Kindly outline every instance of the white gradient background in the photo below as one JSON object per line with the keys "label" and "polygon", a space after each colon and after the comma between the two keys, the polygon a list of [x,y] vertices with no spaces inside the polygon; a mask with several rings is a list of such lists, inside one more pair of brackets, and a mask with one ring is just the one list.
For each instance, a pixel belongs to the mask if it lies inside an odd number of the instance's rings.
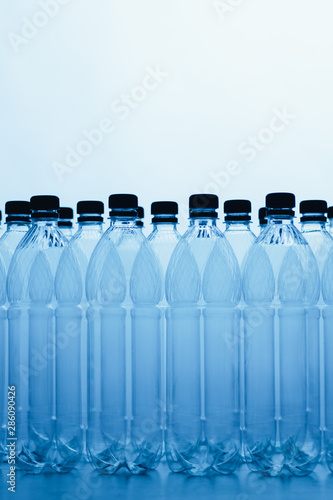
{"label": "white gradient background", "polygon": [[[71,0],[26,44],[14,50],[8,37],[9,33],[21,34],[24,17],[31,19],[40,8],[38,0],[2,2],[0,9],[1,44],[0,49],[0,162],[1,166],[0,195],[1,209],[7,199],[27,199],[34,194],[59,194],[62,205],[75,205],[79,199],[102,199],[106,204],[108,195],[115,192],[135,192],[148,215],[151,201],[162,199],[175,199],[185,208],[190,193],[213,189],[211,172],[221,176],[227,163],[234,160],[240,163],[240,172],[222,187],[215,183],[215,191],[220,197],[220,205],[226,199],[244,197],[252,200],[254,212],[263,204],[266,192],[291,189],[301,199],[321,197],[333,204],[332,180],[333,58],[333,0],[244,0],[221,20],[211,0]],[[105,117],[114,118],[115,130],[74,170],[59,180],[51,167],[55,161],[64,161],[67,146],[75,147],[82,138],[82,130],[94,128]],[[170,75],[124,121],[111,112],[110,104],[142,82],[147,67],[157,66]],[[273,115],[272,109],[285,107],[296,117],[251,162],[237,151],[239,144],[266,127]],[[225,5],[236,4],[235,0],[225,0]],[[182,231],[187,222],[182,215]]]}

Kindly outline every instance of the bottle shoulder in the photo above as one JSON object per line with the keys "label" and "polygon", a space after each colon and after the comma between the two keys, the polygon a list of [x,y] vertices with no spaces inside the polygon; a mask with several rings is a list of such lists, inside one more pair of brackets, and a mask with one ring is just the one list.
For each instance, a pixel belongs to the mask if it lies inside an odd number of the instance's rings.
{"label": "bottle shoulder", "polygon": [[280,304],[308,305],[317,303],[320,292],[320,279],[318,266],[310,246],[300,232],[295,228],[287,229],[279,227],[266,230],[262,236],[258,238],[249,251],[245,261],[243,275],[243,288],[245,301],[249,303],[259,303],[259,302]]}
{"label": "bottle shoulder", "polygon": [[239,300],[241,287],[239,266],[235,255],[229,243],[221,231],[216,228],[201,228],[196,226],[190,228],[181,239],[173,252],[166,274],[166,294],[169,304],[184,303],[193,303],[237,304]]}

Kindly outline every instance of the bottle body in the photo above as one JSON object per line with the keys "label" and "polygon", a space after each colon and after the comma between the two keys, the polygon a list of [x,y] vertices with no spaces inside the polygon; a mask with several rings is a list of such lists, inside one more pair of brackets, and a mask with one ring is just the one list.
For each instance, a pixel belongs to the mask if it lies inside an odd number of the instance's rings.
{"label": "bottle body", "polygon": [[6,450],[7,442],[8,404],[8,343],[7,320],[6,295],[6,267],[0,254],[0,468],[2,463],[7,455],[7,448]]}
{"label": "bottle body", "polygon": [[194,220],[178,244],[169,263],[166,280],[166,292],[169,305],[167,312],[167,418],[166,451],[169,467],[173,472],[185,472],[191,475],[206,475],[212,468],[221,473],[231,473],[238,467],[240,445],[239,434],[238,356],[233,344],[239,333],[239,312],[236,307],[240,297],[240,272],[236,259],[228,242],[217,228],[214,219]]}
{"label": "bottle body", "polygon": [[322,311],[323,318],[324,358],[324,394],[325,408],[324,421],[325,425],[324,432],[324,442],[326,462],[329,469],[333,473],[333,385],[332,381],[333,373],[332,361],[333,349],[333,336],[332,338],[333,321],[333,251],[330,250],[323,268],[322,279],[322,293],[325,304]]}
{"label": "bottle body", "polygon": [[137,227],[134,218],[114,220],[110,228],[106,231],[94,250],[88,267],[86,287],[89,302],[88,317],[88,413],[87,452],[92,465],[102,473],[111,474],[125,466],[135,475],[158,466],[162,453],[162,436],[160,398],[160,347],[161,312],[158,306],[161,296],[161,275],[157,260],[143,234]]}
{"label": "bottle body", "polygon": [[8,403],[7,399],[8,375],[8,335],[7,312],[8,306],[6,288],[6,279],[10,261],[17,246],[28,230],[30,225],[29,222],[7,222],[7,229],[0,240],[0,276],[2,293],[0,293],[2,298],[1,302],[0,311],[0,365],[1,365],[0,374],[1,385],[0,390],[0,463],[7,455],[6,445],[7,413],[7,407]]}
{"label": "bottle body", "polygon": [[[81,335],[81,342],[80,346],[81,352],[81,401],[82,409],[81,414],[84,437],[84,447],[85,447],[88,416],[87,407],[87,392],[88,388],[87,383],[87,357],[88,353],[87,348],[88,337],[87,330],[88,332],[87,314],[88,304],[85,287],[86,275],[89,261],[94,250],[103,233],[102,222],[98,221],[97,222],[91,221],[86,217],[88,220],[84,222],[79,222],[79,228],[70,241],[70,245],[77,259],[81,276],[83,287],[82,299],[80,306],[82,312]],[[86,451],[84,448],[84,453],[86,457]],[[100,214],[95,214],[101,218]],[[91,213],[88,217],[92,218]]]}
{"label": "bottle body", "polygon": [[[241,278],[242,280],[243,267],[246,257],[256,238],[256,237],[250,228],[250,220],[245,221],[231,221],[226,222],[226,229],[224,233],[225,236],[229,242],[236,256],[241,272]],[[241,439],[241,452],[243,461],[245,457],[244,446],[244,437],[245,423],[244,419],[245,411],[245,360],[244,341],[245,337],[244,326],[244,313],[245,303],[242,291],[239,305],[240,317],[240,329],[238,345],[236,344],[234,348],[238,348],[239,364],[239,382],[240,404],[240,417]]]}
{"label": "bottle body", "polygon": [[245,356],[245,423],[244,446],[246,459],[250,468],[265,475],[278,475],[284,469],[296,475],[305,475],[311,473],[320,458],[319,403],[319,311],[316,306],[319,296],[319,273],[314,256],[308,244],[293,224],[291,215],[275,215],[270,221],[266,229],[258,238],[249,252],[245,265],[243,279],[244,298],[247,305],[244,312]]}
{"label": "bottle body", "polygon": [[162,299],[160,303],[161,315],[162,315],[161,324],[161,402],[163,434],[163,443],[165,442],[166,422],[166,360],[167,344],[166,321],[166,317],[167,303],[165,295],[165,280],[167,268],[172,254],[176,246],[180,239],[180,235],[176,228],[176,223],[162,223],[154,223],[154,229],[148,237],[148,240],[160,263],[162,274]]}
{"label": "bottle body", "polygon": [[324,309],[329,309],[325,303],[323,295],[323,273],[328,256],[333,247],[333,239],[325,228],[325,222],[313,221],[308,216],[308,221],[303,223],[301,229],[303,235],[309,244],[315,256],[320,276],[320,295],[318,305],[320,315],[319,322],[319,346],[320,368],[320,425],[322,441],[321,446],[322,456],[325,452],[325,368],[326,364],[325,355],[325,343],[329,343],[330,341],[325,334],[325,330],[328,331],[327,326],[324,325],[325,321],[329,323],[329,312],[324,313]]}
{"label": "bottle body", "polygon": [[8,298],[10,305],[8,311],[9,345],[9,385],[16,388],[17,445],[16,449],[18,466],[25,471],[36,473],[43,471],[48,466],[52,466],[55,455],[55,377],[56,333],[54,323],[56,305],[55,292],[55,279],[58,263],[66,243],[58,229],[55,220],[36,221],[16,249],[9,268],[7,283]]}

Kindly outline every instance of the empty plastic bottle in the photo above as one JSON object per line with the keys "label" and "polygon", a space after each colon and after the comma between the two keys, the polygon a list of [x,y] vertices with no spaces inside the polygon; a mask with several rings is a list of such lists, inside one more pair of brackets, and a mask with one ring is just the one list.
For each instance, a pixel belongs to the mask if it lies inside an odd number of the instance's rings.
{"label": "empty plastic bottle", "polygon": [[[224,203],[224,208],[226,228],[224,234],[231,246],[237,258],[241,271],[243,270],[243,265],[246,255],[253,244],[256,238],[250,227],[251,221],[251,202],[248,200],[229,200]],[[239,306],[241,314],[240,325],[239,345],[235,343],[234,348],[238,348],[239,360],[240,394],[240,415],[241,437],[243,443],[244,438],[243,436],[245,423],[244,420],[245,400],[244,379],[244,334],[243,313],[245,304],[242,296]],[[244,459],[244,446],[242,443],[242,455]]]}
{"label": "empty plastic bottle", "polygon": [[327,214],[328,221],[327,226],[327,230],[332,236],[333,230],[333,206],[329,206],[331,207],[328,207]]}
{"label": "empty plastic bottle", "polygon": [[[315,256],[319,270],[322,287],[323,270],[329,254],[333,247],[333,239],[326,229],[327,202],[323,200],[307,200],[300,203],[301,223],[301,231],[309,244]],[[320,310],[320,375],[321,415],[321,420],[320,424],[322,436],[322,452],[324,452],[325,407],[324,356],[324,334],[323,315],[325,303],[321,289],[318,305]]]}
{"label": "empty plastic bottle", "polygon": [[81,361],[82,365],[81,374],[82,398],[82,422],[84,433],[86,433],[87,421],[87,324],[86,313],[88,305],[85,289],[85,280],[89,261],[95,247],[102,236],[103,232],[103,223],[104,205],[102,201],[86,200],[77,202],[78,225],[78,229],[70,241],[70,245],[73,249],[78,261],[79,265],[84,289],[81,304],[81,308],[83,313],[81,333]]}
{"label": "empty plastic bottle", "polygon": [[136,223],[138,227],[140,227],[142,231],[144,224],[144,208],[140,206],[139,206],[137,210],[137,219]]}
{"label": "empty plastic bottle", "polygon": [[263,207],[259,209],[258,214],[259,224],[260,234],[265,230],[268,222],[267,217],[267,211],[266,207]]}
{"label": "empty plastic bottle", "polygon": [[[67,244],[57,225],[59,204],[59,199],[55,196],[33,196],[30,201],[32,226],[21,241],[16,249],[10,264],[7,281],[7,289],[10,306],[8,310],[9,340],[9,386],[15,386],[16,398],[16,442],[17,464],[23,470],[35,473],[40,472],[53,463],[55,452],[55,359],[61,344],[56,343],[55,321],[56,311],[56,286],[55,279],[58,263],[63,251]],[[75,287],[79,285],[71,270],[67,276],[69,291],[75,286],[72,280],[76,280]],[[71,384],[71,379],[67,377],[67,385]]]}
{"label": "empty plastic bottle", "polygon": [[191,475],[206,475],[212,468],[219,473],[231,473],[238,467],[240,456],[240,443],[238,359],[238,350],[234,348],[239,332],[239,312],[237,305],[240,299],[240,272],[237,260],[227,240],[216,225],[218,202],[217,196],[209,194],[191,195],[189,202],[190,214],[190,226],[177,245],[171,257],[166,276],[166,295],[169,306],[167,313],[167,417],[166,454],[170,469],[175,472],[185,472]]}
{"label": "empty plastic bottle", "polygon": [[8,201],[5,206],[7,228],[0,241],[0,254],[3,260],[7,270],[8,270],[11,259],[17,246],[28,230],[29,230],[31,221],[30,216],[30,202],[26,201]]}
{"label": "empty plastic bottle", "polygon": [[256,237],[250,228],[251,220],[251,202],[248,200],[229,200],[224,203],[225,222],[226,226],[224,234],[231,246],[237,258],[240,268],[249,249],[252,245]]}
{"label": "empty plastic bottle", "polygon": [[30,203],[25,201],[8,201],[5,206],[7,230],[0,239],[0,335],[0,463],[6,454],[6,446],[7,412],[8,403],[7,399],[8,377],[8,348],[7,311],[6,276],[12,256],[18,244],[29,228],[30,222]]}
{"label": "empty plastic bottle", "polygon": [[2,212],[0,209],[0,238],[4,232],[4,228],[2,224]]}
{"label": "empty plastic bottle", "polygon": [[72,208],[68,207],[60,207],[59,212],[58,226],[61,230],[65,237],[69,240],[70,240],[74,233],[73,223],[74,213]]}
{"label": "empty plastic bottle", "polygon": [[245,427],[245,449],[249,467],[266,475],[278,475],[284,469],[296,475],[306,475],[312,472],[320,457],[319,404],[319,311],[316,306],[320,289],[319,271],[311,248],[293,223],[294,216],[295,198],[292,193],[271,193],[266,198],[269,223],[266,229],[258,238],[250,250],[246,260],[243,279],[244,298],[248,306],[244,311],[245,333]]}
{"label": "empty plastic bottle", "polygon": [[163,432],[165,436],[166,416],[166,322],[165,313],[167,305],[165,294],[165,278],[168,265],[172,254],[177,244],[181,237],[177,230],[178,218],[177,219],[178,209],[178,203],[171,201],[160,201],[152,203],[151,208],[153,230],[148,237],[150,244],[159,260],[162,270],[163,282],[162,299],[160,304],[162,311],[162,331],[161,358],[162,388],[161,405],[163,416]]}
{"label": "empty plastic bottle", "polygon": [[125,465],[135,475],[157,467],[162,454],[162,437],[160,401],[160,377],[161,311],[157,306],[161,299],[162,281],[159,264],[150,246],[136,222],[138,204],[136,195],[110,195],[109,201],[111,225],[97,245],[92,255],[87,271],[86,290],[90,306],[88,310],[88,367],[89,376],[87,450],[92,465],[102,473],[112,474]]}

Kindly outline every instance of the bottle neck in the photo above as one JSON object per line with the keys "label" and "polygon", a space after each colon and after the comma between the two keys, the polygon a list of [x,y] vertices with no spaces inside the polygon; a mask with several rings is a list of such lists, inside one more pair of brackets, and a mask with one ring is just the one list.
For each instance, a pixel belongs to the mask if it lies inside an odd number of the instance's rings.
{"label": "bottle neck", "polygon": [[205,226],[216,227],[216,224],[217,218],[212,218],[207,217],[203,218],[190,218],[190,226]]}
{"label": "bottle neck", "polygon": [[35,226],[47,226],[51,227],[58,228],[58,219],[56,218],[51,218],[47,217],[49,218],[44,218],[38,219],[40,218],[35,218],[32,220],[32,224]]}
{"label": "bottle neck", "polygon": [[78,226],[82,231],[86,231],[97,230],[97,231],[102,230],[103,223],[102,222],[90,221],[85,221],[83,222],[78,222]]}
{"label": "bottle neck", "polygon": [[226,231],[250,231],[250,221],[227,221],[225,222],[226,226]]}
{"label": "bottle neck", "polygon": [[29,228],[30,226],[30,220],[28,219],[24,221],[22,220],[18,220],[12,219],[14,220],[7,221],[6,224],[7,228],[7,232],[10,231],[22,228]]}
{"label": "bottle neck", "polygon": [[321,221],[306,221],[308,222],[303,222],[301,225],[301,231],[304,233],[318,231],[325,231],[326,227],[326,226],[325,222]]}
{"label": "bottle neck", "polygon": [[274,214],[269,214],[268,212],[268,216],[267,218],[269,222],[274,224],[281,225],[293,225],[294,223],[294,215],[287,214],[283,213],[284,212],[278,213],[276,210]]}
{"label": "bottle neck", "polygon": [[177,229],[177,224],[175,223],[153,223],[153,230],[156,231],[161,232],[165,232],[176,231]]}
{"label": "bottle neck", "polygon": [[141,229],[136,223],[136,217],[117,217],[113,216],[111,217],[110,218],[110,227],[117,228],[130,228]]}

